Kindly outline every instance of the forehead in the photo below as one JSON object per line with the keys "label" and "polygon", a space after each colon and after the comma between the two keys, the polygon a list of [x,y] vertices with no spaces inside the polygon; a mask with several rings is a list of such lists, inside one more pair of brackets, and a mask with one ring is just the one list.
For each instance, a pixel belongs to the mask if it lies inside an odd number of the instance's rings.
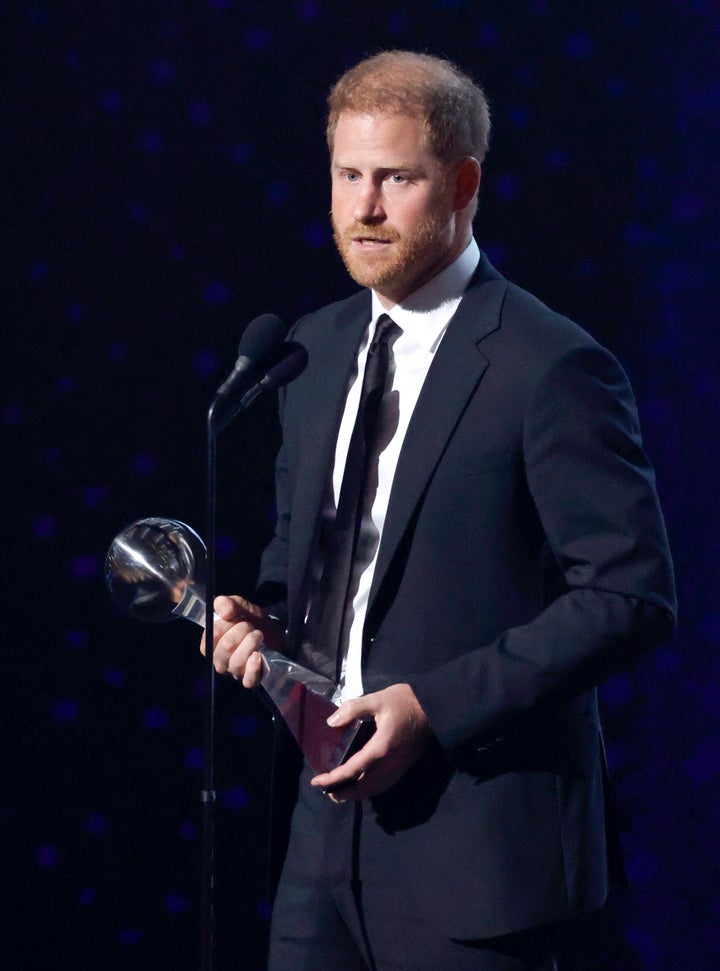
{"label": "forehead", "polygon": [[339,115],[333,143],[333,163],[345,164],[352,158],[374,159],[387,165],[406,164],[435,158],[427,147],[425,123],[422,119],[412,115],[376,113],[370,114],[344,112]]}

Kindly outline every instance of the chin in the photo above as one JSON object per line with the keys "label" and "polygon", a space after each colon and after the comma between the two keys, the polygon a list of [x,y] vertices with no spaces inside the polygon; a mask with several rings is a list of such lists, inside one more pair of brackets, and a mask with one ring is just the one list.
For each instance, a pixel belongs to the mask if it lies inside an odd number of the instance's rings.
{"label": "chin", "polygon": [[361,286],[380,291],[385,295],[391,296],[390,291],[396,291],[402,288],[403,283],[402,274],[399,274],[397,266],[383,266],[381,260],[377,260],[374,264],[370,259],[366,261],[341,251],[341,256],[348,272],[352,279]]}

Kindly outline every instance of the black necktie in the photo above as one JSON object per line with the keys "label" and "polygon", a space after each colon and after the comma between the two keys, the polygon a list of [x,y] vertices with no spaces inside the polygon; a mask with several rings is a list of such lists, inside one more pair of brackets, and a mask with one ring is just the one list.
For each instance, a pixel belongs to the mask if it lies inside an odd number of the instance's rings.
{"label": "black necktie", "polygon": [[328,539],[319,587],[310,606],[304,639],[309,642],[311,653],[322,657],[326,669],[336,663],[336,679],[338,675],[341,659],[339,655],[353,563],[363,511],[363,502],[370,460],[373,455],[378,429],[378,420],[381,401],[386,388],[390,359],[389,340],[393,332],[400,330],[388,315],[382,315],[378,321],[373,339],[368,351],[357,415],[350,442],[334,524]]}

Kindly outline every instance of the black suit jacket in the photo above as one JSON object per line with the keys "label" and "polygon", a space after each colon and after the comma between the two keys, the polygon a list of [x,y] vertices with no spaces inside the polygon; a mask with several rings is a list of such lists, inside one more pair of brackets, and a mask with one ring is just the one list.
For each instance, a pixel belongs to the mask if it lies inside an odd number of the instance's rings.
{"label": "black suit jacket", "polygon": [[[601,906],[607,892],[608,875],[600,730],[594,686],[667,635],[674,620],[675,599],[670,559],[651,468],[643,451],[633,397],[625,375],[613,357],[581,329],[501,277],[484,256],[436,354],[410,422],[394,478],[364,629],[363,677],[366,692],[400,681],[411,683],[429,719],[435,738],[424,757],[395,788],[374,802],[378,823],[388,832],[388,864],[402,866],[420,906],[444,933],[460,938],[497,936]],[[307,579],[348,383],[371,311],[368,291],[301,319],[291,335],[309,350],[308,370],[284,392],[281,402],[283,442],[277,465],[277,535],[262,558],[260,596],[286,590],[290,653],[297,652],[307,596]],[[331,675],[335,659],[315,659]]]}

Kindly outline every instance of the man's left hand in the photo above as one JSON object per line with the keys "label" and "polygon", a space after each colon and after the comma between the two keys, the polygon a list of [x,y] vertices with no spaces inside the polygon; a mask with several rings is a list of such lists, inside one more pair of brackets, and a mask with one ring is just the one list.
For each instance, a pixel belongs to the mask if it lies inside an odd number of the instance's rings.
{"label": "man's left hand", "polygon": [[365,745],[342,765],[330,772],[318,775],[311,780],[311,784],[326,791],[330,798],[337,803],[366,798],[380,794],[396,783],[422,754],[431,736],[431,731],[426,716],[409,684],[395,684],[387,688],[344,703],[327,721],[334,727],[344,727],[356,719],[375,721],[376,731]]}

